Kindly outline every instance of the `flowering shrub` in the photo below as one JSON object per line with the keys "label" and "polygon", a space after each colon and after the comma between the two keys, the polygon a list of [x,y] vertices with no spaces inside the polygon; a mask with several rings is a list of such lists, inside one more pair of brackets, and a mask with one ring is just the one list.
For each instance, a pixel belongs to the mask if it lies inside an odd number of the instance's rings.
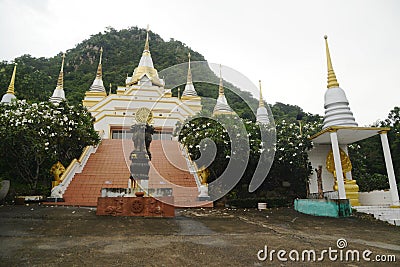
{"label": "flowering shrub", "polygon": [[56,106],[48,102],[34,103],[30,104],[23,100],[18,100],[8,104],[0,105],[0,138],[2,141],[0,145],[1,150],[0,167],[3,176],[7,176],[12,180],[17,180],[27,184],[33,191],[37,188],[38,184],[45,185],[50,185],[49,167],[58,160],[64,165],[67,166],[73,158],[79,157],[84,146],[96,144],[99,140],[99,138],[93,127],[91,115],[81,106],[69,106],[65,101]]}
{"label": "flowering shrub", "polygon": [[[207,141],[208,138],[215,142],[217,150],[215,158],[209,166],[211,182],[223,173],[231,158],[235,156],[235,153],[242,153],[240,146],[232,151],[231,146],[232,140],[237,138],[236,142],[241,143],[248,142],[250,150],[249,157],[245,171],[242,178],[229,195],[234,198],[250,196],[247,189],[257,166],[260,155],[265,149],[270,150],[275,150],[275,158],[271,169],[268,174],[267,178],[257,192],[273,191],[284,184],[286,188],[282,195],[289,195],[296,197],[305,195],[306,186],[306,182],[311,172],[311,167],[308,162],[307,150],[311,148],[312,144],[309,137],[321,128],[320,122],[312,122],[304,124],[300,135],[299,124],[287,122],[285,120],[279,121],[276,125],[276,143],[270,144],[261,142],[260,127],[264,127],[266,134],[268,135],[267,140],[275,140],[275,128],[271,125],[264,125],[248,120],[244,120],[245,130],[241,129],[237,125],[237,119],[233,116],[229,116],[223,115],[226,122],[223,127],[218,121],[208,118],[194,118],[184,123],[179,133],[179,141],[185,145],[188,149],[189,153],[193,160],[201,159],[202,153],[205,153],[205,147],[209,145]],[[228,132],[231,132],[231,136],[228,136]]]}

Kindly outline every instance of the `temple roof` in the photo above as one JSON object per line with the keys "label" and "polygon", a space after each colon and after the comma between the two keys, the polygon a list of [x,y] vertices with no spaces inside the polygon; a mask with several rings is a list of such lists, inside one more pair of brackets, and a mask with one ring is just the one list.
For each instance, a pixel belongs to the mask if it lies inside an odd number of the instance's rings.
{"label": "temple roof", "polygon": [[135,69],[131,78],[127,85],[131,85],[136,84],[145,76],[147,76],[150,81],[154,84],[160,86],[164,86],[163,82],[159,79],[158,73],[156,69],[154,67],[153,62],[151,56],[149,45],[149,28],[147,28],[147,33],[146,37],[145,46],[138,67],[136,68]]}

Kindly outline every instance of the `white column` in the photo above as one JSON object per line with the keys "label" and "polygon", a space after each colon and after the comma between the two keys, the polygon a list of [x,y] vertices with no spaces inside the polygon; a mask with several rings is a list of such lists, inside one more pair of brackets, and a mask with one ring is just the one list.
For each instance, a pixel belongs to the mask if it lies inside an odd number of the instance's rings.
{"label": "white column", "polygon": [[382,131],[380,134],[381,140],[386,166],[388,176],[389,180],[390,189],[392,200],[392,205],[396,206],[400,206],[399,197],[393,166],[392,161],[389,145],[386,131]]}
{"label": "white column", "polygon": [[342,167],[341,163],[340,152],[338,142],[337,133],[335,132],[331,132],[330,135],[332,148],[333,152],[335,167],[337,181],[338,187],[339,199],[346,199],[345,189],[344,184],[344,180]]}

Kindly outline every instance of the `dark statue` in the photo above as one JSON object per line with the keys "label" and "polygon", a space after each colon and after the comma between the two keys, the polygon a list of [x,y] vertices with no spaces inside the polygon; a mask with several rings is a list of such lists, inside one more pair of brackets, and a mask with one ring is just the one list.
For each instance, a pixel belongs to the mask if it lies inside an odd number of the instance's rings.
{"label": "dark statue", "polygon": [[131,126],[132,140],[134,144],[134,148],[130,155],[131,164],[130,167],[131,177],[130,175],[130,180],[148,180],[148,175],[150,167],[149,160],[151,160],[151,153],[149,148],[152,140],[152,135],[154,132],[154,127],[146,123],[138,123]]}

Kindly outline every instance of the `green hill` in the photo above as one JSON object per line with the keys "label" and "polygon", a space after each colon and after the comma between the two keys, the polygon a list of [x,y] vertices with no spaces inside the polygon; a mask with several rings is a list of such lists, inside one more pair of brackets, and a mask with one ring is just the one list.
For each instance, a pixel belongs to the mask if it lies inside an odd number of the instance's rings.
{"label": "green hill", "polygon": [[[87,39],[78,44],[73,48],[66,51],[66,55],[64,71],[64,88],[67,100],[72,104],[80,103],[95,77],[99,56],[99,49],[103,46],[103,81],[108,92],[110,82],[114,93],[118,85],[123,85],[127,74],[131,75],[141,57],[146,36],[146,30],[137,27],[133,27],[117,31],[109,26],[105,31],[92,35]],[[17,97],[31,102],[46,101],[52,94],[57,82],[61,61],[62,52],[52,58],[35,58],[27,54],[13,60],[18,63],[16,80],[15,85]],[[150,48],[155,67],[159,72],[171,66],[187,62],[187,55],[190,51],[192,61],[205,61],[204,56],[193,50],[185,44],[177,40],[171,39],[165,42],[157,33],[149,32]],[[251,110],[255,111],[259,102],[247,91],[240,90],[232,85],[225,82],[234,92],[226,90],[225,94],[231,106],[241,117],[255,119]],[[0,90],[5,93],[11,76],[13,66],[12,62],[2,61],[0,65]],[[200,96],[213,98],[217,98],[217,84],[195,83],[196,90]],[[293,120],[302,110],[298,106],[284,105],[290,109],[289,113],[285,112],[280,104],[273,113],[286,118],[290,116]],[[218,77],[206,66],[200,74],[207,76],[211,80],[218,84]],[[181,68],[176,75],[186,79],[186,68]],[[177,96],[177,88],[172,88],[173,95]],[[242,100],[243,99],[250,103],[250,107]],[[166,85],[168,89],[168,78]]]}

